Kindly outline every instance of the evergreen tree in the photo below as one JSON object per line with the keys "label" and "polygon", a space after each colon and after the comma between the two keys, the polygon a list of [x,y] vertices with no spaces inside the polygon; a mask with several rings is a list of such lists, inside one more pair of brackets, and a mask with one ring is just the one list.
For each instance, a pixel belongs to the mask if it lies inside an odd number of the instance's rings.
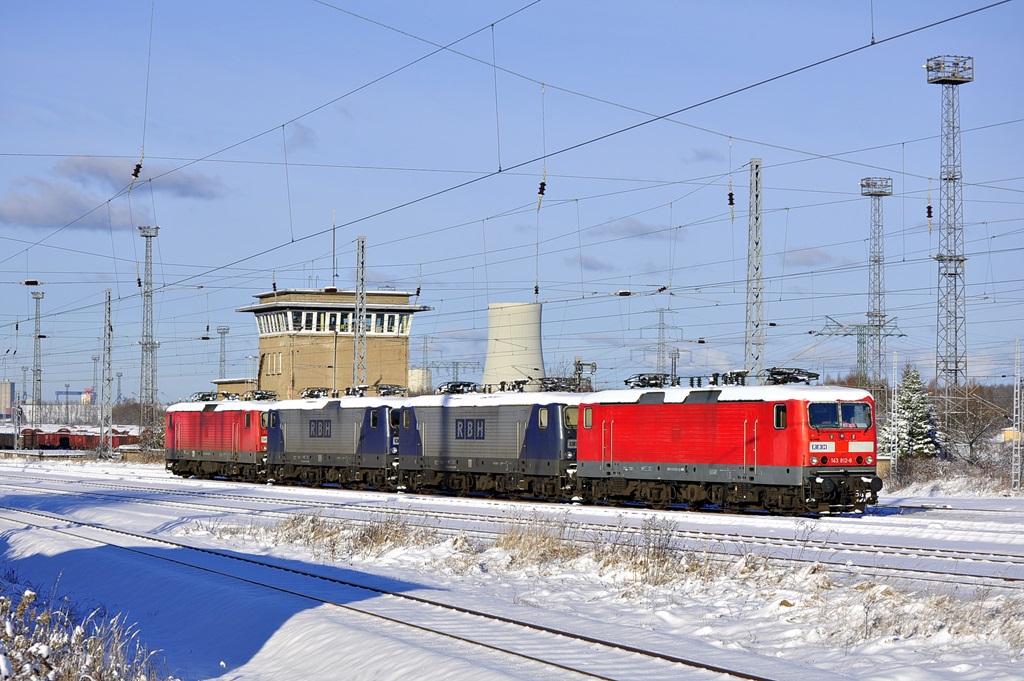
{"label": "evergreen tree", "polygon": [[930,402],[919,372],[908,362],[903,369],[897,391],[895,412],[886,424],[879,436],[878,453],[883,455],[894,451],[898,457],[936,457],[940,452],[941,442],[936,423],[935,409]]}

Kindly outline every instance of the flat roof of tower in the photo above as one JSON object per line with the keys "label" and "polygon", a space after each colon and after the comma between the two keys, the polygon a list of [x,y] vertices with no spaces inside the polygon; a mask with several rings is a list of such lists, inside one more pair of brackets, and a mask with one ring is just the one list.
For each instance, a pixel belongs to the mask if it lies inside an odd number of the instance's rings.
{"label": "flat roof of tower", "polygon": [[[292,288],[269,291],[253,295],[261,302],[237,308],[237,312],[262,312],[300,307],[307,309],[324,309],[353,308],[355,304],[356,291],[351,289],[328,288]],[[407,302],[414,293],[389,289],[367,289],[366,294],[367,307],[377,311],[416,312],[434,310],[432,306],[421,305]]]}

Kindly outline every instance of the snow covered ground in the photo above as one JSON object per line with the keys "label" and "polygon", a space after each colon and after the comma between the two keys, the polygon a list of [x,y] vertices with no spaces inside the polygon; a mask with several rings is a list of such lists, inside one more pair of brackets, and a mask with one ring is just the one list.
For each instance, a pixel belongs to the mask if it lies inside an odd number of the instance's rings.
{"label": "snow covered ground", "polygon": [[[292,597],[196,578],[167,561],[140,562],[119,552],[30,526],[7,509],[32,509],[247,555],[273,556],[313,570],[328,565],[333,569],[385,579],[514,612],[578,620],[612,638],[671,637],[682,651],[708,647],[742,657],[751,655],[783,661],[787,681],[818,679],[824,673],[855,679],[916,681],[1018,679],[1024,645],[1024,593],[994,587],[951,589],[948,585],[898,582],[868,570],[779,562],[748,540],[737,539],[735,556],[721,557],[712,544],[679,552],[669,568],[652,575],[649,565],[610,560],[608,550],[582,550],[557,559],[527,556],[470,534],[455,539],[443,532],[394,545],[317,544],[299,532],[280,530],[287,514],[311,514],[306,504],[329,502],[315,517],[362,509],[368,514],[395,507],[473,512],[464,499],[416,498],[342,491],[258,486],[173,478],[159,465],[0,459],[0,574],[40,591],[68,597],[86,612],[100,605],[136,624],[139,640],[165,658],[169,672],[182,679],[491,679],[543,678],[528,664],[510,667],[495,655],[427,644],[404,632],[325,606],[299,606]],[[1024,498],[954,496],[948,487],[944,497],[929,496],[926,488],[888,496],[882,502],[933,507],[910,514],[816,519],[571,507],[545,507],[572,523],[656,517],[672,526],[822,541],[856,535],[858,541],[937,543],[954,541],[1024,556],[1024,538],[1017,535],[1024,512]],[[120,499],[112,484],[152,485],[154,505]],[[237,499],[231,512],[202,501],[223,491],[253,499],[251,514]],[[515,525],[538,507],[491,500],[480,504],[509,511]],[[199,492],[192,504],[173,502],[163,490]],[[109,497],[82,497],[69,491],[102,489]]]}

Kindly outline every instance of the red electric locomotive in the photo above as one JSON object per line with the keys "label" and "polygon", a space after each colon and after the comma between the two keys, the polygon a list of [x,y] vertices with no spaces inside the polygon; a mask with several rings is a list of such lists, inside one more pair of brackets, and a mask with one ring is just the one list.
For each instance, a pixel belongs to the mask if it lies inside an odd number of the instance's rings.
{"label": "red electric locomotive", "polygon": [[876,435],[871,394],[863,390],[838,387],[776,385],[768,386],[728,386],[693,389],[677,388],[600,392],[581,402],[577,447],[577,483],[581,498],[640,502],[659,507],[682,502],[696,508],[711,504],[728,509],[763,509],[786,513],[863,511],[867,504],[875,503],[882,483],[876,474]]}
{"label": "red electric locomotive", "polygon": [[247,481],[261,481],[266,479],[267,437],[268,409],[275,403],[254,401],[221,401],[217,402],[186,402],[170,406],[166,412],[165,456],[167,469],[176,475],[204,477],[220,476]]}

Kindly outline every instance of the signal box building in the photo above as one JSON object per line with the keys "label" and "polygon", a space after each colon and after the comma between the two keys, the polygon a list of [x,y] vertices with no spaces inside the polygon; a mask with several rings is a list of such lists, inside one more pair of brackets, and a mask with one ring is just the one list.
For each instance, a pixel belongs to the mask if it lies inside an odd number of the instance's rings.
{"label": "signal box building", "polygon": [[[299,397],[305,388],[323,388],[340,394],[352,386],[354,360],[356,291],[328,288],[322,289],[285,289],[256,294],[259,303],[237,309],[238,312],[254,312],[258,329],[259,347],[256,389],[276,392],[280,399]],[[372,394],[374,386],[385,385],[409,386],[409,339],[413,314],[434,308],[410,302],[411,293],[384,289],[366,291],[366,384]]]}

